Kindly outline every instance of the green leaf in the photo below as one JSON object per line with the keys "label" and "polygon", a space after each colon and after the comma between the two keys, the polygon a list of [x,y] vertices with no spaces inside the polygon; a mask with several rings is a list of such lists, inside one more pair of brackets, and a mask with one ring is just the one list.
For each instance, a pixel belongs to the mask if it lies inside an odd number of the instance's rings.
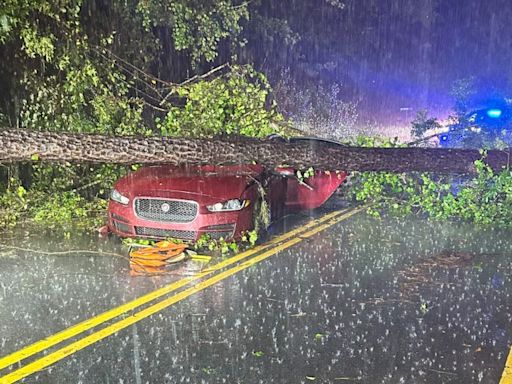
{"label": "green leaf", "polygon": [[27,192],[25,188],[22,186],[18,186],[17,191],[17,195],[20,199],[24,199],[25,196]]}
{"label": "green leaf", "polygon": [[[1,15],[0,18],[0,29],[1,29],[0,33],[4,34],[8,33],[11,29],[10,23],[9,22],[9,18],[5,15]],[[1,34],[0,36],[1,38]]]}

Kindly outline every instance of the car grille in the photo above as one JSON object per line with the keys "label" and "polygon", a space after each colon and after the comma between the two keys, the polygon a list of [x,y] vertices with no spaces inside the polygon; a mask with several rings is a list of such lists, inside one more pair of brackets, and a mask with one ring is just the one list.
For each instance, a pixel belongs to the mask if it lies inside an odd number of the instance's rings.
{"label": "car grille", "polygon": [[141,218],[161,222],[185,223],[193,221],[197,215],[198,207],[196,203],[177,200],[140,198],[135,200],[135,213]]}
{"label": "car grille", "polygon": [[129,225],[113,220],[112,222],[115,228],[119,231],[123,233],[132,233],[131,227]]}
{"label": "car grille", "polygon": [[178,230],[164,229],[144,227],[135,227],[135,231],[137,235],[145,236],[149,237],[158,238],[173,238],[185,240],[195,240],[196,236],[196,231]]}
{"label": "car grille", "polygon": [[206,234],[213,240],[220,240],[221,238],[225,240],[230,240],[233,236],[233,231],[221,231],[217,232],[207,232]]}
{"label": "car grille", "polygon": [[227,224],[221,224],[213,225],[201,228],[202,230],[206,229],[207,231],[204,233],[214,240],[218,240],[222,237],[225,241],[233,238],[233,236],[236,224],[234,223],[229,223]]}

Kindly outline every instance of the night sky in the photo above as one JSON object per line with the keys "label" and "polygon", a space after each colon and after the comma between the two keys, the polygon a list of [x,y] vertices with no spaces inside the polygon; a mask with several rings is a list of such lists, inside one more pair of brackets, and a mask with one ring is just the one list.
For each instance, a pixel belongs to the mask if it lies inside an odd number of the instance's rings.
{"label": "night sky", "polygon": [[[282,22],[301,37],[294,43],[274,32],[248,30],[255,62],[266,72],[276,73],[283,68],[289,68],[300,82],[307,84],[331,84],[335,82],[343,85],[343,98],[358,101],[363,118],[391,124],[414,115],[415,110],[428,109],[434,116],[444,117],[454,104],[450,91],[455,80],[473,77],[478,91],[475,103],[497,95],[506,96],[510,88],[512,49],[512,2],[503,0],[345,0],[343,6],[333,6],[333,0],[281,1],[264,0],[258,7],[259,12],[270,20]],[[402,108],[412,108],[411,112],[400,110]]]}

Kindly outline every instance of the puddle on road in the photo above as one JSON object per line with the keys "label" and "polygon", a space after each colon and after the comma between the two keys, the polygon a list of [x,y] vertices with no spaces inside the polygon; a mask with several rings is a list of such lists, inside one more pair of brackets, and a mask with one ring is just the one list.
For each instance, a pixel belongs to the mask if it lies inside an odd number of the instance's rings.
{"label": "puddle on road", "polygon": [[2,237],[0,249],[0,357],[112,308],[134,299],[148,292],[152,291],[177,278],[172,276],[158,276],[144,279],[130,277],[128,256],[118,240],[102,240],[93,235],[85,236],[76,235],[70,240],[58,240],[47,235],[21,231]]}
{"label": "puddle on road", "polygon": [[[387,220],[378,225],[360,216],[340,234],[342,242],[327,238],[318,238],[318,251],[325,255],[317,265],[320,272],[320,286],[311,290],[318,299],[318,323],[334,324],[334,332],[326,326],[325,348],[333,353],[336,349],[340,358],[325,367],[324,372],[333,371],[339,376],[360,378],[364,382],[403,383],[498,383],[511,340],[510,261],[512,246],[510,232],[449,223],[434,223],[418,220]],[[334,379],[332,375],[325,376],[317,369],[316,374],[328,382]],[[305,258],[315,262],[312,253]]]}
{"label": "puddle on road", "polygon": [[[512,339],[511,276],[512,232],[463,224],[430,222],[416,218],[375,220],[363,215],[358,215],[316,236],[155,315],[56,364],[51,373],[43,372],[27,378],[25,382],[80,382],[245,383],[351,383],[498,383]],[[116,298],[124,289],[130,290],[122,260],[107,258],[109,262],[95,272],[110,274]],[[75,284],[55,285],[68,297],[89,297],[91,311],[100,287],[104,291],[109,284],[83,280],[79,285],[82,291],[76,292]],[[98,269],[97,258],[86,258],[75,267],[89,270]],[[55,294],[39,298],[39,306],[49,305],[46,300],[55,300]]]}
{"label": "puddle on road", "polygon": [[[157,333],[143,344],[148,356],[156,348],[166,356],[141,365],[150,382],[167,373],[172,378],[167,382],[229,382],[264,383],[270,381],[286,383],[315,382],[410,383],[495,383],[499,380],[511,340],[510,264],[508,259],[512,248],[510,232],[489,229],[479,230],[470,225],[441,224],[409,219],[376,221],[361,215],[339,225],[222,284],[163,314],[163,319],[143,324],[138,332]],[[404,271],[419,267],[425,279],[412,290],[404,291]],[[446,255],[448,251],[452,255],[475,255],[457,264]],[[159,328],[169,329],[172,323],[175,330],[176,344]],[[172,367],[164,365],[172,355]]]}

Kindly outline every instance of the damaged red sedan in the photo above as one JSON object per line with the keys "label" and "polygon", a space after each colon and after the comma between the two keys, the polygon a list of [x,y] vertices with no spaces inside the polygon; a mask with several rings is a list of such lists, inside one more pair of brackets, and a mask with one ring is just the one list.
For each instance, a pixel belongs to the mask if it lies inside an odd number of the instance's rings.
{"label": "damaged red sedan", "polygon": [[150,238],[154,239],[171,238],[193,241],[206,234],[213,239],[228,239],[239,238],[243,232],[253,230],[259,208],[263,198],[269,204],[271,221],[275,221],[286,214],[319,207],[328,199],[346,178],[346,172],[315,172],[313,176],[302,181],[297,178],[293,169],[281,167],[271,171],[265,170],[261,165],[243,164],[219,166],[208,165],[179,167],[166,165],[147,166],[120,179],[114,186],[108,208],[108,226],[111,231],[122,237]]}

